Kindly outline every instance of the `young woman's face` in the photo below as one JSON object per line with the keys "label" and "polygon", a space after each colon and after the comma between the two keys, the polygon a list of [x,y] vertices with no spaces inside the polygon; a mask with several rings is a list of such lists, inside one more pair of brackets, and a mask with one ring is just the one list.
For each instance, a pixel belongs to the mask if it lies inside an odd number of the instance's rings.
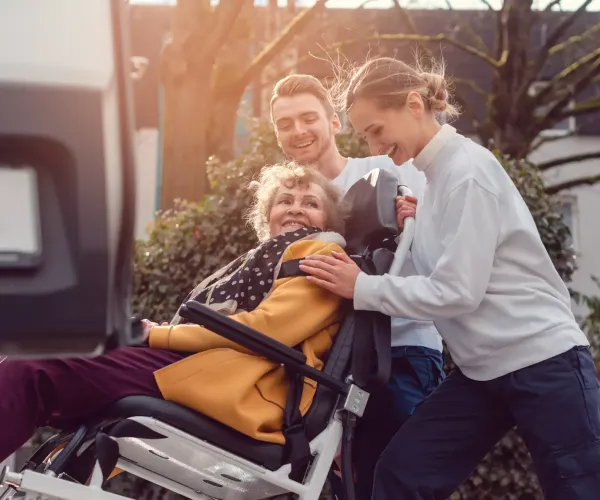
{"label": "young woman's face", "polygon": [[308,187],[300,186],[289,188],[283,185],[277,190],[269,216],[269,226],[271,238],[284,233],[296,230],[302,227],[316,227],[322,230],[327,230],[326,193],[319,185],[312,183]]}
{"label": "young woman's face", "polygon": [[410,106],[406,104],[398,109],[394,108],[382,109],[373,99],[357,99],[348,113],[348,117],[352,125],[358,134],[365,138],[373,155],[388,155],[396,165],[401,165],[416,156],[420,150],[419,135],[420,130],[419,117],[422,112],[418,108],[420,103]]}

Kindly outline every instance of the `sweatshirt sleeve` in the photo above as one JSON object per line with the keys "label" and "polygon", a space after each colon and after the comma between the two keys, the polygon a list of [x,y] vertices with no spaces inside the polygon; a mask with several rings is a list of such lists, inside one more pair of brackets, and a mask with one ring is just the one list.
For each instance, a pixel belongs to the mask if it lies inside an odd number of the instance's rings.
{"label": "sweatshirt sleeve", "polygon": [[[254,311],[235,314],[229,317],[239,322],[281,342],[289,347],[293,347],[340,320],[341,298],[308,281],[305,276],[277,279],[271,293]],[[201,326],[192,324],[183,324],[175,326],[159,326],[152,328],[149,339],[150,347],[189,352],[198,352],[218,348],[229,348],[244,352],[250,352],[238,344],[224,338]],[[311,255],[331,255],[332,251],[343,252],[342,248],[337,244],[311,240],[297,242],[289,246],[283,254],[284,261],[302,258]]]}
{"label": "sweatshirt sleeve", "polygon": [[477,309],[485,294],[490,280],[500,228],[500,218],[499,205],[496,196],[471,179],[452,189],[440,209],[443,214],[439,237],[443,248],[443,252],[430,276],[395,277],[390,275],[372,276],[361,273],[356,283],[354,295],[354,309],[378,311],[394,317],[419,320],[433,320],[450,318],[470,313]]}

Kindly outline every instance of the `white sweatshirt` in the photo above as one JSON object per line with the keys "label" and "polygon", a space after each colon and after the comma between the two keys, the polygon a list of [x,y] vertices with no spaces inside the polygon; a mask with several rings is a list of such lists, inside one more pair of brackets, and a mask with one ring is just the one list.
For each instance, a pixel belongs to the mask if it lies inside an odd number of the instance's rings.
{"label": "white sweatshirt", "polygon": [[[376,168],[393,172],[401,183],[409,187],[418,199],[422,197],[426,183],[425,175],[417,170],[411,163],[406,163],[399,167],[386,155],[363,158],[349,158],[347,165],[337,178],[332,182],[345,192],[360,179]],[[399,318],[392,318],[392,346],[422,346],[442,352],[442,340],[433,322]],[[406,260],[401,272],[402,276],[417,275],[410,254]]]}
{"label": "white sweatshirt", "polygon": [[578,345],[590,345],[572,315],[568,290],[556,271],[542,242],[532,217],[523,199],[506,172],[489,151],[457,133],[451,126],[445,124],[413,162],[416,168],[425,173],[428,183],[423,197],[418,203],[413,249],[413,260],[419,276],[404,277],[359,275],[355,288],[354,307],[360,310],[375,310],[394,316],[433,321],[446,343],[454,361],[467,377],[476,380],[490,380],[550,358]]}

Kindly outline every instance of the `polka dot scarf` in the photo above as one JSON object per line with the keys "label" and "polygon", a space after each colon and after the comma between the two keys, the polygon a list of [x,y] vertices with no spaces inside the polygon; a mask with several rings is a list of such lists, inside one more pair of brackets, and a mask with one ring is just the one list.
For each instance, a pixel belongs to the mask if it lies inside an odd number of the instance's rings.
{"label": "polka dot scarf", "polygon": [[[296,231],[285,233],[264,242],[258,247],[241,256],[206,279],[195,288],[188,296],[184,302],[193,299],[227,315],[244,311],[249,312],[253,310],[269,295],[281,265],[281,260],[284,252],[288,246],[295,242],[321,232],[316,228],[302,228]],[[177,314],[171,323],[173,325],[186,322]]]}

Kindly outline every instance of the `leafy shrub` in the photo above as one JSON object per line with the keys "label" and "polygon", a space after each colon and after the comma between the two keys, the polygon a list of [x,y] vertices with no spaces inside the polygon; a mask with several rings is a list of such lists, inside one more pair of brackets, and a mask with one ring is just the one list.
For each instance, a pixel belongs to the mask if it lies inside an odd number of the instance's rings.
{"label": "leafy shrub", "polygon": [[525,160],[516,160],[504,157],[497,150],[495,154],[506,170],[523,197],[534,219],[542,240],[560,276],[565,282],[569,282],[575,269],[575,256],[572,247],[568,246],[568,241],[570,234],[570,230],[563,220],[558,210],[559,204],[551,197],[546,194],[544,186],[536,166]]}
{"label": "leafy shrub", "polygon": [[207,168],[212,193],[200,203],[177,201],[173,209],[158,214],[147,241],[137,241],[134,260],[134,310],[137,314],[154,320],[169,321],[188,292],[203,279],[219,268],[253,247],[257,241],[256,236],[243,217],[253,198],[246,186],[265,165],[280,161],[281,157],[272,133],[261,126],[256,131],[245,155],[228,163],[222,163],[213,157],[208,163]]}
{"label": "leafy shrub", "polygon": [[[591,296],[577,293],[575,294],[575,299],[578,304],[584,305],[587,310],[587,314],[580,325],[587,335],[591,345],[591,350],[594,357],[597,361],[598,372],[600,375],[600,295]],[[600,291],[600,279],[595,276],[590,277]]]}

